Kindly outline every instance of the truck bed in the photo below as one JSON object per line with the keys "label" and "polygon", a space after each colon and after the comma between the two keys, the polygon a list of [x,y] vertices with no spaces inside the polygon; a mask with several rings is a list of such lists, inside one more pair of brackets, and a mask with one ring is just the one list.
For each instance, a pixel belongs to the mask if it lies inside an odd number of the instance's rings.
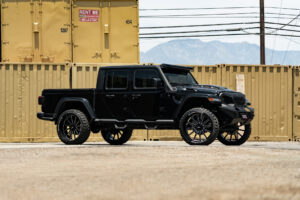
{"label": "truck bed", "polygon": [[53,113],[55,109],[56,106],[61,98],[70,97],[78,97],[87,99],[90,102],[91,106],[95,106],[93,104],[95,89],[91,88],[89,89],[47,89],[43,90],[42,95],[43,96],[45,97],[45,100],[42,106],[42,112],[51,113]]}

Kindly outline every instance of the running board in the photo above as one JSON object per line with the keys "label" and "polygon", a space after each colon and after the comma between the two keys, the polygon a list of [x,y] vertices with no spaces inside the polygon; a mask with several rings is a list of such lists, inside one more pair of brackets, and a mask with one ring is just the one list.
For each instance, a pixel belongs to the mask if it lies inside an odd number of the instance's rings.
{"label": "running board", "polygon": [[123,123],[127,124],[131,123],[140,124],[173,124],[174,122],[174,120],[164,119],[162,119],[154,121],[148,121],[141,119],[129,119],[122,121],[114,119],[95,119],[94,122],[101,123]]}

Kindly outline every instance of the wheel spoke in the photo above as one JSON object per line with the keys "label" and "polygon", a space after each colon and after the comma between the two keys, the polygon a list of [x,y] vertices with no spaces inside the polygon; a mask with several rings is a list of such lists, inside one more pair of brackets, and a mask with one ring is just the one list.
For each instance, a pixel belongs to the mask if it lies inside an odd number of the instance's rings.
{"label": "wheel spoke", "polygon": [[193,139],[194,141],[197,135],[197,133],[195,133],[195,135],[194,135]]}
{"label": "wheel spoke", "polygon": [[195,131],[191,131],[193,132],[189,133],[190,136],[192,134],[195,133]]}

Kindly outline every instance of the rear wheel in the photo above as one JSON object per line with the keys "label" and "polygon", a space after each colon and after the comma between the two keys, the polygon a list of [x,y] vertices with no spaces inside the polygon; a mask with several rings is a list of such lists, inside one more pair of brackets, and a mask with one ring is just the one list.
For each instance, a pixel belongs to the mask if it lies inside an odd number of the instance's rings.
{"label": "rear wheel", "polygon": [[57,127],[58,136],[63,143],[68,144],[81,144],[83,143],[89,138],[90,134],[90,128],[88,120],[85,114],[79,110],[72,109],[64,111],[61,115],[60,115],[58,120]]}
{"label": "rear wheel", "polygon": [[182,137],[185,142],[191,145],[208,145],[212,143],[216,138],[219,132],[219,123],[217,118],[213,113],[208,110],[204,108],[194,108],[192,109],[187,111],[182,117],[180,121],[180,132]]}
{"label": "rear wheel", "polygon": [[131,138],[132,134],[132,130],[130,129],[126,129],[120,130],[122,129],[108,129],[110,130],[105,130],[101,131],[102,136],[105,141],[112,145],[121,145],[125,143]]}
{"label": "rear wheel", "polygon": [[221,132],[218,136],[218,140],[222,143],[226,145],[240,145],[246,142],[250,136],[251,132],[251,125],[245,125],[237,124],[236,129],[231,131],[227,131]]}

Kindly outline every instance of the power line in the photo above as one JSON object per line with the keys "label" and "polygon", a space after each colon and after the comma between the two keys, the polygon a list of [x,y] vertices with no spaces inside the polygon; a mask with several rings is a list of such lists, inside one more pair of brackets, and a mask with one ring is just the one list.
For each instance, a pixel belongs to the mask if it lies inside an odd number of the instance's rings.
{"label": "power line", "polygon": [[[158,32],[144,33],[140,33],[140,35],[161,35],[178,34],[186,34],[193,33],[210,32],[229,32],[244,31],[245,33],[245,30],[257,29],[261,27],[257,26],[256,27],[238,28],[234,28],[220,29],[202,30],[183,31],[169,32]],[[280,29],[281,31],[287,31],[296,32],[300,32],[300,30],[288,29]],[[266,26],[265,29],[279,30],[279,29],[279,28],[270,27]],[[247,33],[249,33],[248,31]]]}
{"label": "power line", "polygon": [[250,24],[256,24],[260,22],[237,22],[235,23],[227,23],[211,24],[204,24],[188,25],[184,25],[168,26],[155,26],[141,27],[138,28],[142,29],[156,29],[173,28],[182,28],[195,27],[199,27],[216,26],[233,25]]}
{"label": "power line", "polygon": [[[211,13],[191,14],[177,14],[159,15],[142,15],[139,17],[184,17],[201,16],[219,16],[236,15],[250,15],[252,14],[259,15],[259,12],[240,12],[238,13]],[[269,12],[265,12],[265,14],[276,15],[278,15],[278,13]],[[290,16],[294,17],[297,15],[293,14],[280,14],[286,16]]]}
{"label": "power line", "polygon": [[[140,18],[149,18],[147,19],[155,18],[159,18],[161,19],[166,18],[164,19],[171,18],[178,18],[176,19],[181,18],[212,18],[210,19],[217,18],[225,18],[232,19],[237,18],[241,19],[239,18],[250,19],[256,19],[260,17],[258,16],[178,16],[180,17],[174,16],[166,16],[168,15],[162,16],[158,16],[160,15],[154,16],[156,15],[150,16],[150,15],[148,16],[140,16]],[[292,19],[294,18],[288,17],[280,17],[280,19]],[[272,16],[270,17],[266,17],[264,18],[273,19],[277,19],[277,17],[272,17]]]}
{"label": "power line", "polygon": [[209,32],[223,32],[228,31],[226,32],[235,31],[242,31],[244,29],[248,30],[249,29],[256,29],[260,27],[249,27],[247,28],[234,28],[222,29],[206,30],[187,31],[171,32],[161,32],[145,33],[140,33],[140,35],[154,35],[171,34],[177,34],[188,33],[192,33]]}
{"label": "power line", "polygon": [[[138,28],[142,29],[162,29],[179,28],[184,28],[199,27],[203,27],[218,26],[235,25],[246,25],[253,24],[257,24],[260,22],[256,21],[258,22],[245,22],[227,23],[209,24],[202,24],[184,25],[166,26],[155,26],[141,27]],[[269,22],[265,22],[265,24],[276,25],[287,25],[282,23]],[[299,25],[290,24],[286,26],[296,27],[300,27],[300,25]]]}
{"label": "power line", "polygon": [[[276,35],[273,41],[273,46],[271,56],[271,64],[273,60],[274,47],[275,48],[277,36]],[[281,0],[280,3],[280,10],[279,11],[277,23],[279,23],[280,19],[280,17],[282,9],[282,4],[283,0]]]}
{"label": "power line", "polygon": [[[249,35],[260,35],[260,33],[238,33],[234,34],[214,34],[196,35],[185,35],[167,36],[158,36],[145,37],[143,36],[139,38],[141,39],[155,39],[172,38],[190,38],[207,37],[211,37],[226,36],[230,36]],[[282,34],[274,34],[266,33],[266,35],[273,35],[289,37],[300,37],[300,35],[296,35]]]}
{"label": "power line", "polygon": [[[292,36],[290,36],[290,39],[288,43],[287,49],[286,49],[282,63],[284,63],[286,58],[287,52],[289,48],[291,40],[294,34],[294,33],[293,31]],[[299,21],[296,21],[296,25],[297,23]],[[300,11],[299,14],[298,16],[300,16]],[[291,23],[290,21],[289,23]]]}
{"label": "power line", "polygon": [[[147,9],[138,9],[141,11],[170,11],[187,10],[215,10],[236,9],[257,9],[260,7],[254,6],[246,6],[242,7],[212,7],[194,8],[163,8],[155,9],[157,8]],[[264,7],[267,9],[276,9],[291,10],[295,10],[299,11],[300,9],[294,8],[286,8],[270,6],[271,7]]]}

